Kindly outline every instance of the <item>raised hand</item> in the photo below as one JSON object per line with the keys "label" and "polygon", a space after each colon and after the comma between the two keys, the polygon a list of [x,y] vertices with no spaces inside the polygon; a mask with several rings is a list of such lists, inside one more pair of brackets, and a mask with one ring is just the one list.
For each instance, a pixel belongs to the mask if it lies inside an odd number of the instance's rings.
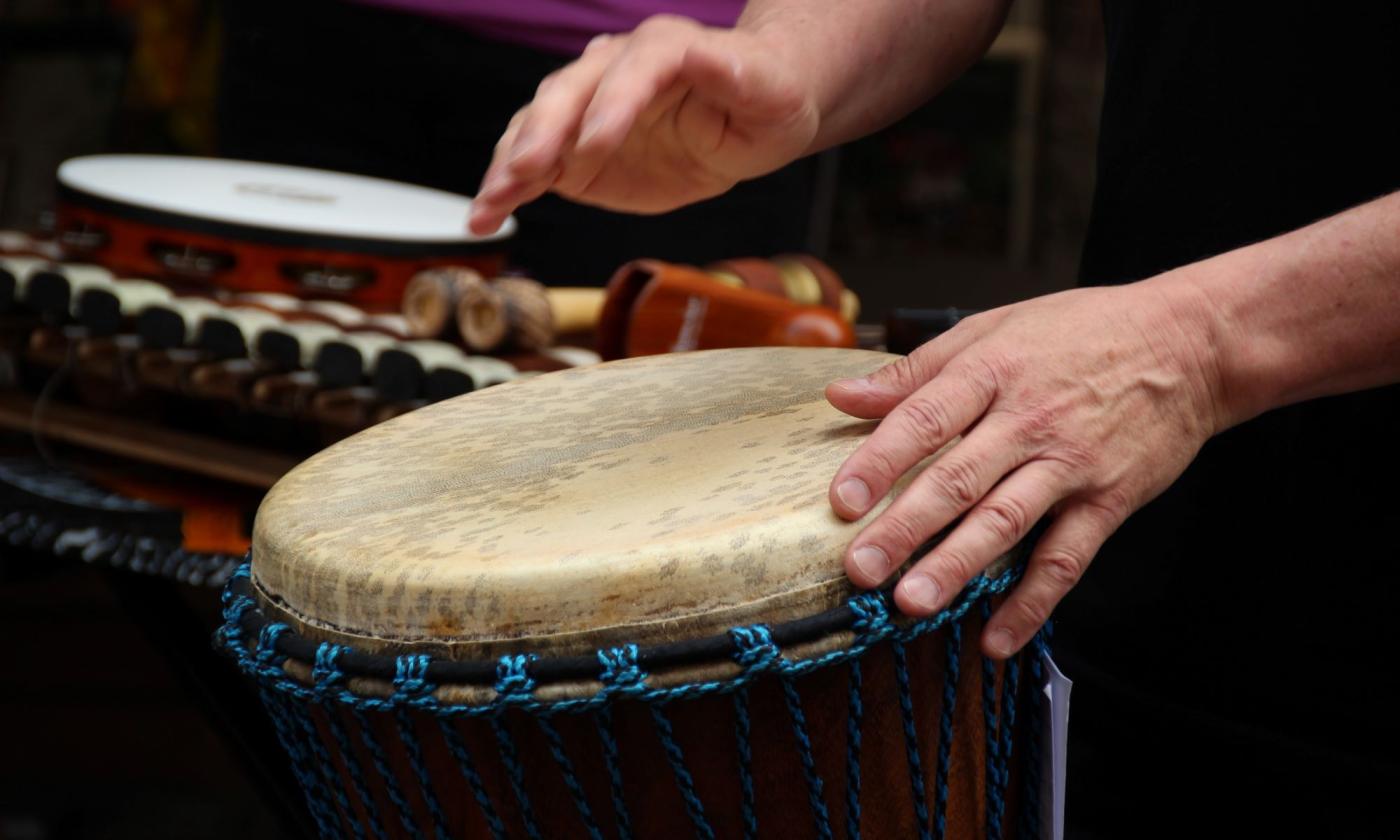
{"label": "raised hand", "polygon": [[515,115],[499,143],[473,206],[470,228],[481,235],[495,230],[514,209],[550,190],[575,201],[611,209],[645,213],[662,212],[725,192],[736,183],[775,170],[806,152],[817,132],[818,115],[813,94],[771,44],[752,31],[707,28],[683,18],[658,15],[627,35],[597,37],[578,60],[548,77],[539,86],[535,99]]}

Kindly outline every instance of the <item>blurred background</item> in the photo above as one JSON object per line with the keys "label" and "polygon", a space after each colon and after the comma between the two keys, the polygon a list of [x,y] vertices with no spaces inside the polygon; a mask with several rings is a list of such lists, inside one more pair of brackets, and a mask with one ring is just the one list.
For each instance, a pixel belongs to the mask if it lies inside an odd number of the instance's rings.
{"label": "blurred background", "polygon": [[[73,393],[74,383],[54,384],[64,358],[45,369],[33,322],[16,315],[6,331],[0,430],[0,651],[0,839],[297,836],[302,829],[293,785],[233,672],[209,650],[218,610],[217,586],[247,535],[247,518],[270,480],[328,439],[255,415],[162,403],[160,417],[180,416],[170,428],[115,409],[146,400],[141,391]],[[569,40],[385,8],[386,4],[295,0],[0,0],[0,227],[43,241],[55,233],[59,163],[75,156],[114,152],[233,157],[347,171],[469,194],[478,183],[495,137],[545,73],[569,60]],[[1093,158],[1103,59],[1098,8],[1094,0],[1020,1],[989,55],[943,95],[885,131],[746,186],[731,202],[649,221],[590,214],[551,200],[521,211],[509,265],[550,286],[600,287],[623,261],[649,256],[691,264],[801,250],[827,262],[862,303],[856,333],[868,347],[881,344],[879,328],[896,308],[983,309],[1068,287],[1073,283],[1093,184]],[[112,542],[74,542],[82,551],[57,551],[54,542],[86,529],[85,508],[108,510]],[[51,415],[65,432],[53,437],[38,427],[36,403],[48,398],[82,407]],[[44,342],[83,337],[60,323]],[[197,437],[201,421],[227,433]]]}

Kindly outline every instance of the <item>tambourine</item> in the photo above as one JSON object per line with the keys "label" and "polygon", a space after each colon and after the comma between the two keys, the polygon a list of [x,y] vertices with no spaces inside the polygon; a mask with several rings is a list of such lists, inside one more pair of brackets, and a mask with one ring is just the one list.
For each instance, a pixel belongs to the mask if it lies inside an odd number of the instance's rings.
{"label": "tambourine", "polygon": [[368,310],[396,310],[409,279],[422,269],[442,265],[467,265],[489,275],[499,274],[516,222],[509,218],[498,233],[479,238],[466,230],[471,200],[455,194],[368,177],[286,166],[214,159],[133,155],[101,155],[71,159],[59,167],[58,238],[70,258],[99,263],[121,273],[160,279],[177,284],[344,300]]}

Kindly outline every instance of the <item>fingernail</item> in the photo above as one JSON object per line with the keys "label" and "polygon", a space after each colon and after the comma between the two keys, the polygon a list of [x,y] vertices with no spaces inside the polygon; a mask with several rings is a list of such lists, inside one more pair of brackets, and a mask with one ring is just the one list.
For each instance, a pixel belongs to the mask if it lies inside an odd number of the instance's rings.
{"label": "fingernail", "polygon": [[937,608],[940,601],[940,588],[934,580],[923,574],[907,574],[900,585],[907,600],[923,610],[931,611]]}
{"label": "fingernail", "polygon": [[852,557],[854,564],[868,580],[875,582],[883,581],[889,572],[889,563],[888,558],[884,551],[874,546],[862,546],[854,551]]}
{"label": "fingernail", "polygon": [[988,647],[993,654],[1000,657],[1008,657],[1013,653],[1014,645],[1014,638],[1008,630],[1001,628],[993,631],[988,638]]}
{"label": "fingernail", "polygon": [[493,224],[488,226],[481,223],[480,219],[483,218],[474,212],[468,223],[468,231],[479,236],[488,236],[495,233],[500,227],[499,223]]}
{"label": "fingernail", "polygon": [[871,385],[871,381],[865,377],[859,377],[836,380],[832,385],[847,390],[867,390]]}
{"label": "fingernail", "polygon": [[857,478],[850,478],[840,483],[836,490],[837,497],[848,509],[862,513],[866,511],[870,503],[870,490],[864,481]]}

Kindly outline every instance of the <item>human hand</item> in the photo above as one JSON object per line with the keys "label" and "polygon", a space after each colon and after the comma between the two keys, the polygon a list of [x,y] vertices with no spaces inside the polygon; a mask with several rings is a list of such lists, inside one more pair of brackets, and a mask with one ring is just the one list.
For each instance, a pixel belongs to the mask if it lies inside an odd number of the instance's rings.
{"label": "human hand", "polygon": [[839,469],[829,489],[831,506],[845,519],[859,518],[910,469],[962,435],[855,538],[846,554],[846,573],[856,585],[869,588],[883,584],[923,541],[964,517],[936,547],[904,573],[895,590],[896,605],[905,613],[922,617],[946,606],[969,580],[1018,543],[1047,512],[1054,518],[1033,550],[1025,575],[986,625],[981,646],[990,656],[1007,657],[1026,644],[1124,519],[1166,488],[1182,473],[1207,438],[1236,420],[1224,402],[1210,318],[1194,284],[1180,277],[1164,276],[1132,286],[1071,290],[972,316],[912,353],[864,378],[831,383],[826,396],[837,409],[860,418],[883,418],[877,429]]}
{"label": "human hand", "polygon": [[708,28],[678,16],[651,17],[628,35],[596,37],[579,59],[543,80],[534,99],[514,116],[498,145],[473,206],[469,226],[477,234],[493,233],[513,210],[550,190],[572,200],[616,210],[656,214],[723,193],[742,180],[769,173],[805,153],[816,134],[818,119],[814,96],[772,43],[749,31]]}

